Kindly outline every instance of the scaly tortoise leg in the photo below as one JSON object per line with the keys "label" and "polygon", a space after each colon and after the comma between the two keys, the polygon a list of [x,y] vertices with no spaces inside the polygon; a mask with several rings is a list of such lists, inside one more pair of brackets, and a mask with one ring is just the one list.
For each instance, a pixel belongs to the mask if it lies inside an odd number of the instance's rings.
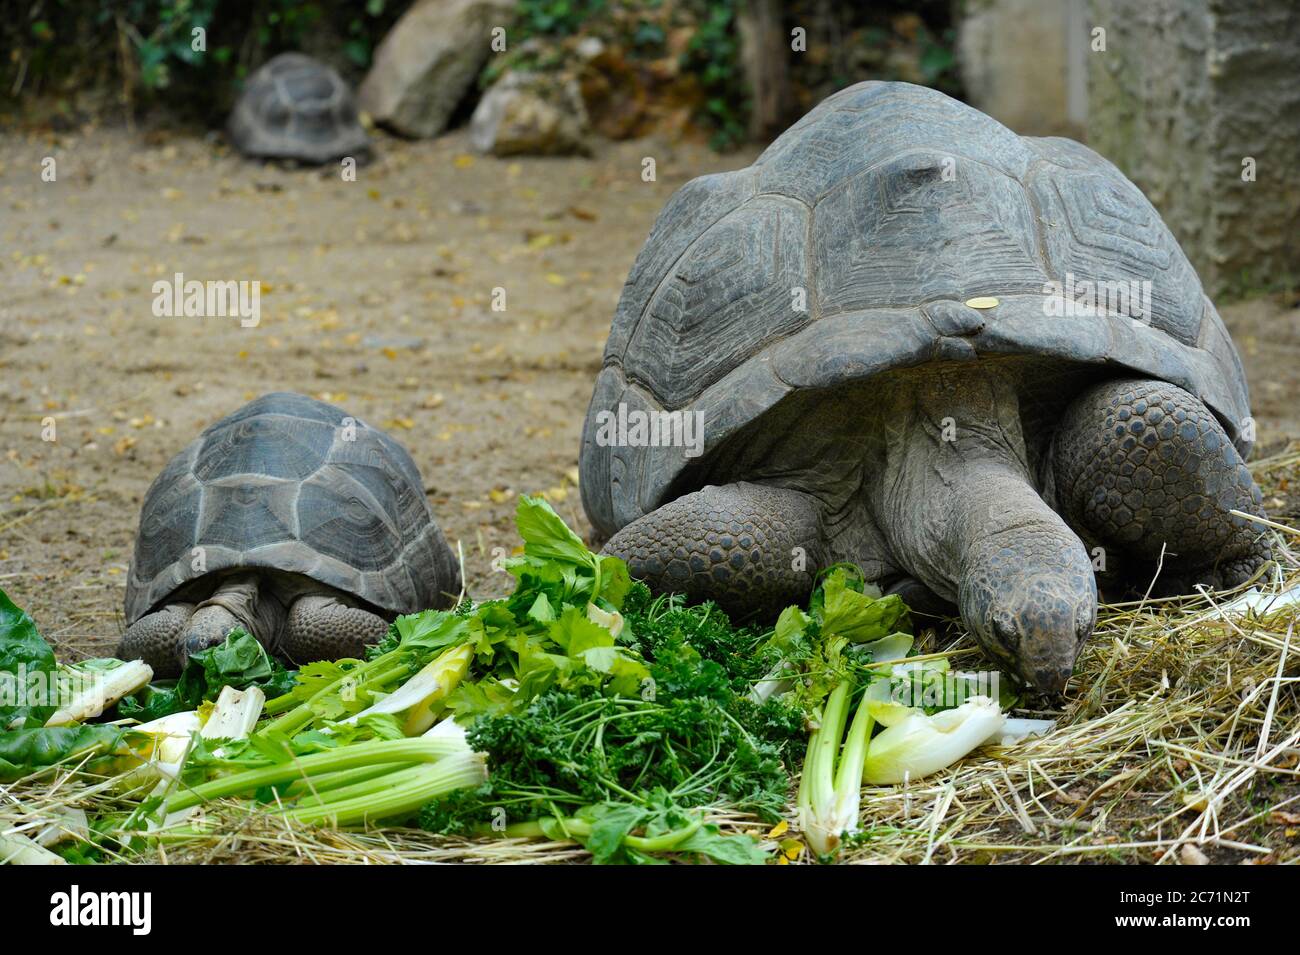
{"label": "scaly tortoise leg", "polygon": [[1250,578],[1272,555],[1267,536],[1258,525],[1230,513],[1233,509],[1262,516],[1262,494],[1223,428],[1200,400],[1170,383],[1129,378],[1097,385],[1079,396],[1065,414],[1055,438],[1052,463],[1059,507],[1069,521],[1103,544],[1152,565],[1164,554],[1163,571],[1155,586],[1160,594],[1187,593],[1198,583],[1214,588],[1235,586]]}
{"label": "scaly tortoise leg", "polygon": [[195,605],[190,603],[170,603],[140,618],[125,631],[116,653],[119,658],[126,660],[142,660],[152,668],[158,678],[178,676],[185,661],[181,638],[194,612]]}
{"label": "scaly tortoise leg", "polygon": [[810,496],[795,490],[743,482],[719,486],[710,486],[672,501],[624,527],[604,546],[604,552],[625,559],[633,577],[644,580],[653,591],[682,593],[692,600],[713,600],[736,620],[775,614],[790,604],[805,602],[826,552],[818,508]]}
{"label": "scaly tortoise leg", "polygon": [[388,631],[389,623],[381,617],[365,609],[354,606],[341,594],[303,594],[290,605],[284,633],[283,649],[289,659],[297,663],[305,663],[318,660],[363,657],[366,647],[381,640]]}

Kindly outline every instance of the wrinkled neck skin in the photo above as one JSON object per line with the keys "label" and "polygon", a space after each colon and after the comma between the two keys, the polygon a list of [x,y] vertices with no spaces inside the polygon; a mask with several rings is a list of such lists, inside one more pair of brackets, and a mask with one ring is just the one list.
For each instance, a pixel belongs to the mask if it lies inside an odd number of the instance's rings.
{"label": "wrinkled neck skin", "polygon": [[1097,601],[1095,579],[1085,546],[1039,493],[1035,464],[1040,451],[1050,443],[1051,423],[1036,409],[1022,410],[1023,396],[1016,378],[975,362],[967,365],[936,366],[910,378],[910,386],[883,393],[877,423],[882,446],[874,478],[862,488],[870,510],[885,534],[891,557],[938,595],[955,603],[986,649],[1035,686],[1056,691],[1067,681],[1079,648],[1094,627]]}
{"label": "wrinkled neck skin", "polygon": [[874,472],[862,491],[896,561],[941,597],[957,604],[960,582],[971,567],[965,541],[998,533],[1012,538],[1017,527],[1044,519],[1045,506],[1037,494],[1019,414],[1019,397],[1011,381],[973,366],[933,369],[930,374],[912,376],[907,386],[882,393],[877,418],[881,445]]}

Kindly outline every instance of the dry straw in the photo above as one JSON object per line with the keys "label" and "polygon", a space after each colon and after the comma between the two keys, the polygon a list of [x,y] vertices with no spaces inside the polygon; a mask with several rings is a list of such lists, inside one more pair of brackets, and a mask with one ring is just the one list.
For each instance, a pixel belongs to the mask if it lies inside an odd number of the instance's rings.
{"label": "dry straw", "polygon": [[[1265,614],[1220,612],[1233,595],[1203,594],[1175,599],[1146,599],[1103,607],[1094,637],[1085,649],[1064,705],[1052,711],[1021,714],[1056,719],[1053,732],[1006,747],[988,747],[943,773],[903,787],[868,787],[863,793],[860,833],[841,851],[840,862],[865,863],[1289,862],[1300,861],[1300,650],[1295,608]],[[397,828],[343,832],[288,823],[273,813],[230,802],[209,808],[202,831],[179,832],[156,840],[141,861],[200,863],[567,863],[585,861],[586,853],[571,844],[498,839],[468,841]],[[97,812],[129,808],[105,787],[67,770],[54,778],[0,787],[0,830],[37,834],[74,806]],[[1252,466],[1277,519],[1292,482],[1300,489],[1300,444]],[[1280,566],[1254,584],[1268,593],[1300,585],[1296,532],[1269,528]],[[720,808],[714,817],[725,829],[766,835],[770,827]],[[948,646],[926,645],[926,651],[971,651],[969,635]],[[784,856],[808,861],[783,835]]]}

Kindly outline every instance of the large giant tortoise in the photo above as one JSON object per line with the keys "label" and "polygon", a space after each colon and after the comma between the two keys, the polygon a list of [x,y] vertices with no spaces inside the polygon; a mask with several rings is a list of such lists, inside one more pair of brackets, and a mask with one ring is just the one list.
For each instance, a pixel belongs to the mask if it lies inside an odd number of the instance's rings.
{"label": "large giant tortoise", "polygon": [[[591,523],[651,586],[714,599],[732,613],[768,612],[805,597],[819,567],[846,560],[912,603],[956,607],[984,646],[1023,679],[1047,691],[1062,688],[1097,615],[1096,568],[1148,581],[1158,565],[1165,590],[1242,583],[1271,555],[1259,528],[1229,511],[1260,513],[1261,495],[1242,461],[1253,440],[1246,383],[1235,347],[1188,261],[1150,203],[1115,167],[1078,142],[1017,136],[989,117],[936,91],[900,83],[868,82],[831,96],[780,137],[747,169],[694,179],[672,196],[635,261],[617,309],[583,433],[580,488]],[[690,440],[697,420],[704,427],[703,451]]]}
{"label": "large giant tortoise", "polygon": [[270,60],[251,75],[228,120],[227,133],[233,144],[245,155],[264,158],[282,158],[317,164],[348,156],[356,157],[369,149],[369,138],[360,124],[356,99],[350,87],[332,68],[300,53],[283,53]]}
{"label": "large giant tortoise", "polygon": [[355,656],[385,634],[392,615],[451,604],[460,588],[459,568],[428,506],[419,472],[406,450],[389,436],[329,404],[299,394],[273,393],[256,399],[211,426],[170,461],[150,487],[144,502],[124,604],[128,625],[118,654],[127,659],[142,658],[161,674],[177,674],[189,654],[219,642],[237,625],[251,633],[271,652],[297,662]]}

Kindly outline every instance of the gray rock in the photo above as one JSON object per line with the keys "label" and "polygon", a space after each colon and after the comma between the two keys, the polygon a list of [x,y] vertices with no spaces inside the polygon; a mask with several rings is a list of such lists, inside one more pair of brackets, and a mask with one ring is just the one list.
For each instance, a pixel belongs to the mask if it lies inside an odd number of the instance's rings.
{"label": "gray rock", "polygon": [[377,123],[408,137],[427,138],[439,135],[490,55],[493,27],[508,27],[514,16],[514,4],[508,0],[418,0],[397,22],[376,51],[374,62],[359,92],[361,108]]}
{"label": "gray rock", "polygon": [[473,115],[470,129],[471,143],[478,151],[500,156],[517,155],[585,155],[591,152],[589,142],[590,126],[579,88],[572,79],[544,74],[510,72],[502,77],[483,97]]}

